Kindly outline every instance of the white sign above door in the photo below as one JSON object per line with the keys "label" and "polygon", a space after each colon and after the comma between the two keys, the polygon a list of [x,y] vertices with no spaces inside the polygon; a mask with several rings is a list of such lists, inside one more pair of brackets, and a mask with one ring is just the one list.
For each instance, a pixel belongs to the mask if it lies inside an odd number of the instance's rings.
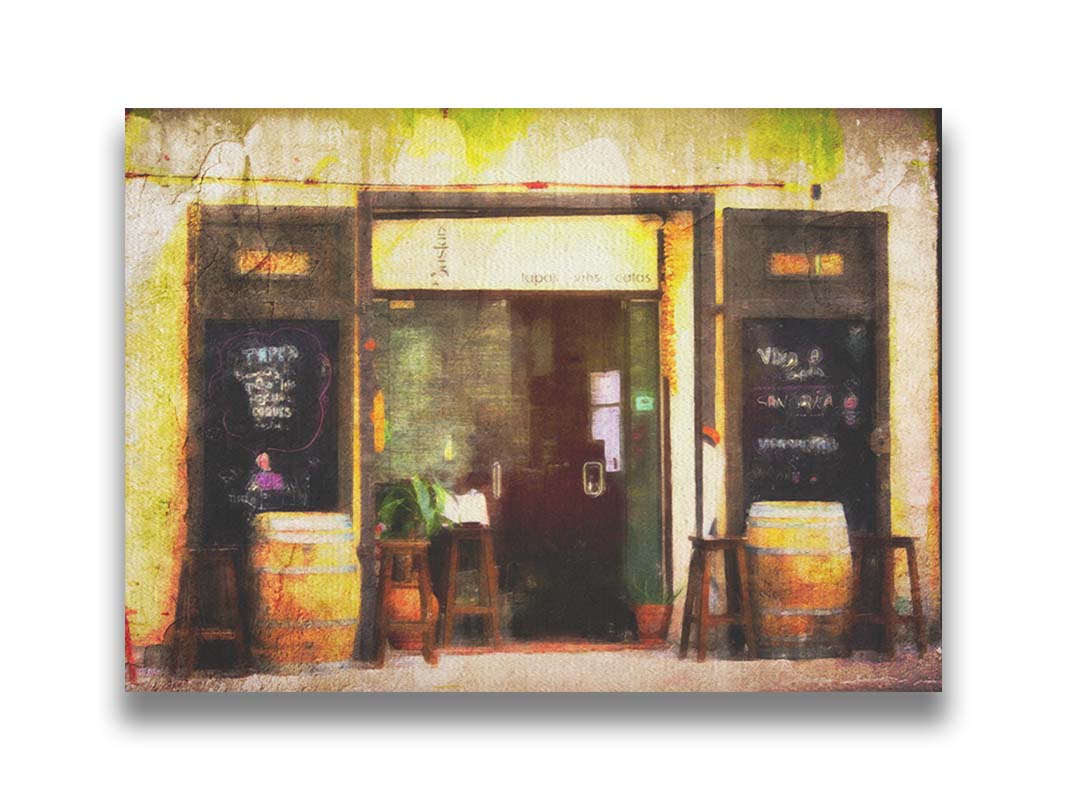
{"label": "white sign above door", "polygon": [[372,237],[372,277],[374,288],[381,290],[456,290],[645,292],[658,290],[658,233],[662,226],[662,218],[652,215],[578,215],[526,217],[387,219],[374,221]]}

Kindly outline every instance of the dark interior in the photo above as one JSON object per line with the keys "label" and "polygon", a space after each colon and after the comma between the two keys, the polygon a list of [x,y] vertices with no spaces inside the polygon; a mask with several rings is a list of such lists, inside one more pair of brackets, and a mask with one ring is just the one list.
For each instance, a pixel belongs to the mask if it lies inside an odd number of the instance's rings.
{"label": "dark interior", "polygon": [[503,588],[510,619],[510,632],[515,638],[575,637],[610,640],[620,638],[631,628],[622,577],[625,472],[606,470],[603,495],[590,497],[583,483],[582,465],[594,461],[606,463],[605,442],[592,439],[591,374],[623,370],[624,320],[619,300],[572,300],[525,300],[513,302],[512,322],[517,347],[513,362],[526,371],[530,439],[529,454],[514,465],[502,503],[499,541]]}
{"label": "dark interior", "polygon": [[[622,301],[608,298],[512,298],[505,300],[475,297],[419,300],[411,307],[382,308],[376,370],[383,388],[390,439],[378,462],[378,484],[416,474],[433,476],[454,492],[475,488],[486,494],[499,567],[504,634],[517,639],[577,638],[612,642],[627,637],[633,626],[623,579],[624,542],[626,534],[626,463],[625,459],[627,319]],[[603,464],[603,491],[594,497],[587,494],[583,466],[591,461]],[[613,373],[617,397],[592,397],[591,373]],[[614,431],[614,447],[606,454],[604,441],[593,438],[594,414]],[[462,592],[475,565],[474,554],[462,553],[458,591]],[[474,618],[456,627],[457,638],[478,637],[480,622]],[[499,462],[503,478],[500,498],[492,496],[491,477],[494,462]],[[436,542],[432,554],[439,578],[443,572],[444,542]]]}

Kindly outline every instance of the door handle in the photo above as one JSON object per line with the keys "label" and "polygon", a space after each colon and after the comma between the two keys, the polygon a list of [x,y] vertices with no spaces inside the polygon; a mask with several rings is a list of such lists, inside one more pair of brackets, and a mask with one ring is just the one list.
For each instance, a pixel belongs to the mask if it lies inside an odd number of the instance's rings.
{"label": "door handle", "polygon": [[605,472],[604,463],[597,461],[591,461],[583,463],[582,472],[582,480],[583,490],[586,495],[592,497],[599,497],[605,492]]}
{"label": "door handle", "polygon": [[494,499],[499,499],[502,494],[502,467],[500,461],[494,461],[491,466],[491,491]]}

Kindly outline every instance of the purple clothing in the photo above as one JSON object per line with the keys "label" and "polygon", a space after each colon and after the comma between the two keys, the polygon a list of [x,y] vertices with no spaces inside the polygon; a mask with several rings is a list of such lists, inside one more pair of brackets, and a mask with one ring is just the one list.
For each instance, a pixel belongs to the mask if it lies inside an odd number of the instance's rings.
{"label": "purple clothing", "polygon": [[269,491],[279,491],[285,489],[284,479],[280,474],[272,471],[260,471],[254,476],[253,481],[256,488]]}

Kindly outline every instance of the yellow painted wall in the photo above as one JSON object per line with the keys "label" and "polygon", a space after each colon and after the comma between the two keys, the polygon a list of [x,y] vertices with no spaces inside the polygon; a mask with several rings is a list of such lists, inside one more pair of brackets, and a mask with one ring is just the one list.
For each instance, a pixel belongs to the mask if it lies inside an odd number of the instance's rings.
{"label": "yellow painted wall", "polygon": [[[126,366],[126,607],[136,612],[129,619],[135,643],[158,642],[173,618],[178,576],[174,566],[185,541],[186,483],[184,445],[186,434],[187,371],[185,357],[187,345],[186,216],[184,207],[163,209],[157,185],[139,194],[133,184],[127,184]],[[155,195],[154,201],[146,201],[143,194]]]}
{"label": "yellow painted wall", "polygon": [[[889,222],[893,522],[898,532],[920,536],[925,595],[935,615],[940,611],[936,428],[937,318],[937,222],[935,117],[932,112],[700,110],[663,111],[430,110],[130,112],[127,116],[126,172],[127,380],[127,605],[135,611],[130,628],[137,646],[159,643],[173,619],[178,556],[185,540],[184,454],[186,399],[185,343],[187,215],[193,203],[257,203],[265,205],[355,206],[360,188],[401,187],[536,192],[629,191],[623,187],[700,186],[715,192],[717,217],[726,207],[886,212]],[[679,391],[691,406],[692,322],[691,291],[679,303]],[[681,500],[697,501],[682,477],[694,469],[688,447],[675,450],[675,514]],[[810,184],[821,183],[822,199],[811,200]],[[674,537],[687,535],[682,515]]]}

